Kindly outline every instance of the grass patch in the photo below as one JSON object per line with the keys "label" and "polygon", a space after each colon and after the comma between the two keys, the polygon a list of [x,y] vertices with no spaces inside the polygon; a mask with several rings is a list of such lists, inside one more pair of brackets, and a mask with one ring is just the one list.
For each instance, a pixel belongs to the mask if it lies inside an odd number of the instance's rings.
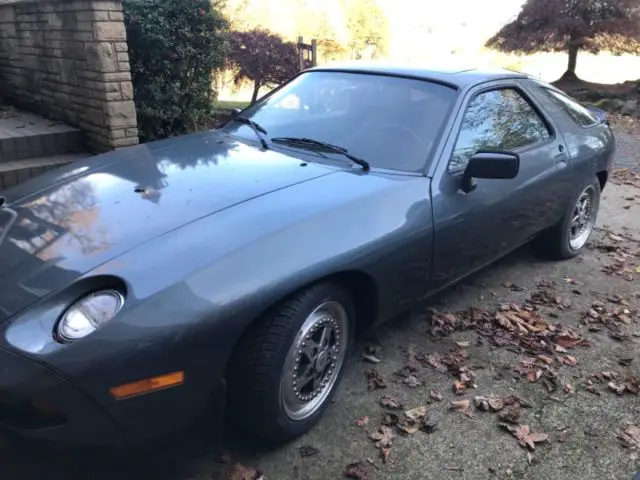
{"label": "grass patch", "polygon": [[247,101],[227,101],[217,100],[215,103],[215,110],[221,110],[237,108],[244,109],[251,103]]}

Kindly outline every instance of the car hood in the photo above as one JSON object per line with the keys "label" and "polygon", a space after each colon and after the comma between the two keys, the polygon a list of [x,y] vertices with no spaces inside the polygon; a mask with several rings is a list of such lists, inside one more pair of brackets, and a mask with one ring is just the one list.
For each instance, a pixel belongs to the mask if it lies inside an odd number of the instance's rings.
{"label": "car hood", "polygon": [[[6,203],[0,210],[0,322],[45,295],[66,285],[87,272],[133,248],[196,220],[274,191],[332,173],[336,170],[326,166],[304,162],[275,151],[263,151],[212,132],[207,132],[142,145],[93,157],[35,179],[6,192]],[[171,258],[158,258],[157,262],[171,262]],[[153,276],[153,265],[149,265],[149,274]]]}

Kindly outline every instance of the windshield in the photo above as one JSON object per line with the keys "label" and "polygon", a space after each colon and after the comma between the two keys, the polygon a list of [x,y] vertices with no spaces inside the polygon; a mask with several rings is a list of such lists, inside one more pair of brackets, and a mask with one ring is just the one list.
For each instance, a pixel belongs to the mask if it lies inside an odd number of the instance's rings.
{"label": "windshield", "polygon": [[[375,167],[411,172],[421,171],[426,164],[443,124],[449,113],[457,94],[455,89],[434,82],[380,75],[327,71],[313,71],[301,74],[272,95],[243,110],[242,116],[256,122],[268,132],[267,137],[302,137],[328,143],[347,149],[349,153],[365,160]],[[255,134],[248,125],[231,121],[223,130],[249,140],[255,140]]]}

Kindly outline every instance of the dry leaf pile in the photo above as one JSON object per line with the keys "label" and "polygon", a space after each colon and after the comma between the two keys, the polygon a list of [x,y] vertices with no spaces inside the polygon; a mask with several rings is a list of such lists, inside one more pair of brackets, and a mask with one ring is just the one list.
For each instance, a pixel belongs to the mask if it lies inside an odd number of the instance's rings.
{"label": "dry leaf pile", "polygon": [[635,172],[628,168],[620,168],[616,169],[612,172],[611,180],[616,184],[633,186],[640,189],[640,173]]}
{"label": "dry leaf pile", "polygon": [[628,425],[623,428],[619,429],[617,433],[617,437],[623,447],[631,449],[636,450],[640,449],[640,425]]}
{"label": "dry leaf pile", "polygon": [[640,395],[640,382],[637,377],[630,373],[624,376],[614,371],[604,371],[589,375],[585,382],[585,389],[590,392],[599,395],[600,393],[596,386],[599,385],[606,385],[608,390],[621,396],[626,394],[635,395]]}

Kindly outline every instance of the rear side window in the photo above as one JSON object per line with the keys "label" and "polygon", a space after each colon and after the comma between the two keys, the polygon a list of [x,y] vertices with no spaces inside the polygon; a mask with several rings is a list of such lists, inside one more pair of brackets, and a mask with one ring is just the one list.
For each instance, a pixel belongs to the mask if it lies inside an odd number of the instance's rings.
{"label": "rear side window", "polygon": [[566,95],[554,90],[544,87],[540,87],[540,90],[552,101],[567,113],[575,122],[584,127],[592,126],[598,122],[597,118],[590,113],[588,109]]}
{"label": "rear side window", "polygon": [[464,169],[471,156],[479,150],[509,151],[524,148],[550,139],[552,135],[546,123],[523,95],[515,88],[503,88],[484,92],[479,94],[470,101],[465,112],[456,145],[448,168],[450,172]]}

